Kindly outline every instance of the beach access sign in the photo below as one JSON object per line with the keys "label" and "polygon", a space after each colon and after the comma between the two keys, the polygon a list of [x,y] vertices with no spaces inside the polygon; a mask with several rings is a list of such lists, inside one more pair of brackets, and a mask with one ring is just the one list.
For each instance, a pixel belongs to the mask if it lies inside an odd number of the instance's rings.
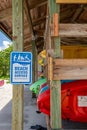
{"label": "beach access sign", "polygon": [[10,80],[11,84],[31,84],[32,82],[32,53],[30,52],[12,52],[10,58]]}

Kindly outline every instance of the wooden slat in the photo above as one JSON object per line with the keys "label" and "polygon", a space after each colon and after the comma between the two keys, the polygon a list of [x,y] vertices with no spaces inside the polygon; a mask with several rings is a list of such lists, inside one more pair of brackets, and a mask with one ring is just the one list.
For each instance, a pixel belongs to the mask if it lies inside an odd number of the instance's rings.
{"label": "wooden slat", "polygon": [[87,59],[54,59],[53,61],[55,66],[61,67],[59,66],[64,67],[87,67]]}
{"label": "wooden slat", "polygon": [[65,3],[66,4],[87,4],[87,0],[56,0],[56,3],[61,4]]}
{"label": "wooden slat", "polygon": [[53,75],[53,79],[56,80],[72,79],[87,79],[87,59],[54,59],[53,62],[54,66]]}
{"label": "wooden slat", "polygon": [[61,24],[59,27],[59,31],[60,29],[59,34],[61,37],[87,37],[87,24]]}
{"label": "wooden slat", "polygon": [[87,79],[87,67],[64,67],[66,68],[62,67],[64,68],[60,67],[59,68],[54,70],[54,72],[53,79],[56,80],[65,80],[69,79],[67,80],[72,79],[76,79],[74,80],[79,79]]}
{"label": "wooden slat", "polygon": [[[59,36],[62,37],[87,37],[87,24],[59,24]],[[53,37],[54,35],[54,30],[52,27],[51,34]]]}

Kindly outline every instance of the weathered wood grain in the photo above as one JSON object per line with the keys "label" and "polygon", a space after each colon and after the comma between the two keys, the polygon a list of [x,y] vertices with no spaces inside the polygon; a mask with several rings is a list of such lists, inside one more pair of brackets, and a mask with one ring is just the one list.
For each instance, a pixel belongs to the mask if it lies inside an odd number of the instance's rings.
{"label": "weathered wood grain", "polygon": [[[23,50],[23,38],[24,34],[23,29],[24,31],[23,26],[24,23],[23,18],[23,0],[12,0],[12,8],[13,6],[12,10],[13,24],[13,38],[14,36],[13,44],[13,50],[16,51],[22,52]],[[12,108],[12,130],[23,130],[23,107],[24,101],[23,103],[24,99],[23,101],[24,96],[23,98],[24,94],[24,89],[23,85],[14,85],[13,88],[13,93]]]}
{"label": "weathered wood grain", "polygon": [[87,59],[54,59],[53,64],[54,64],[53,67],[53,78],[54,80],[58,80],[73,79],[87,79]]}

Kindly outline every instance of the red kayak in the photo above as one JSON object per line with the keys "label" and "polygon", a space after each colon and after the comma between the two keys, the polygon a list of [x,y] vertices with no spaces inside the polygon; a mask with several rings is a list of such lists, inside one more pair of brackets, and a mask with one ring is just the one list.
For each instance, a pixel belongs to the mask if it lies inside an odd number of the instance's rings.
{"label": "red kayak", "polygon": [[0,86],[1,88],[4,84],[4,80],[0,80]]}
{"label": "red kayak", "polygon": [[[61,101],[62,117],[64,119],[73,120],[71,121],[87,122],[87,80],[77,80],[79,81],[75,81],[67,83],[62,84],[61,97],[62,97]],[[45,90],[47,91],[43,91],[42,93],[39,93],[37,100],[37,102],[39,110],[45,114],[50,115],[50,89],[49,88]]]}

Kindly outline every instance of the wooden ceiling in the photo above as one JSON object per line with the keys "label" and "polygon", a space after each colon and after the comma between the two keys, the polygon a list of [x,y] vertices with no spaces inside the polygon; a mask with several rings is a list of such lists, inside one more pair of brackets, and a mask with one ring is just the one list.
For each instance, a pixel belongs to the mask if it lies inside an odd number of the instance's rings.
{"label": "wooden ceiling", "polygon": [[[42,49],[43,51],[44,41],[44,34],[46,26],[47,11],[47,7],[48,1],[46,0],[24,0],[24,50],[26,51],[30,51],[32,47],[31,44],[32,37],[31,28],[35,36],[36,42],[36,46],[39,53]],[[86,24],[87,22],[87,5],[81,4],[61,4],[60,7],[60,23],[80,23]],[[12,40],[12,0],[0,0],[0,29],[2,29]],[[76,38],[71,37],[67,38],[62,37],[61,40],[61,44],[67,45],[78,44],[87,45],[87,40],[86,36],[85,38],[81,37],[83,38],[78,37]],[[29,21],[28,16],[30,16],[30,21],[32,26],[29,26]]]}

